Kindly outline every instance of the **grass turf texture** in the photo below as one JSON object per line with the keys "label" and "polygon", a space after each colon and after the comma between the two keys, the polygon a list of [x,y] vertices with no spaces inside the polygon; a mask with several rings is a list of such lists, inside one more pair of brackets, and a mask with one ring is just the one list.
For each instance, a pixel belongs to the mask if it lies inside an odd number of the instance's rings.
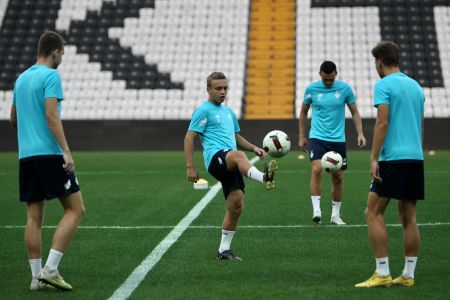
{"label": "grass turf texture", "polygon": [[[450,152],[438,152],[433,156],[425,155],[426,189],[426,201],[418,203],[418,222],[422,224],[433,223],[420,227],[422,242],[416,273],[416,284],[413,288],[355,289],[354,284],[368,278],[374,270],[375,265],[365,226],[340,228],[327,226],[331,215],[330,176],[325,173],[322,182],[322,225],[313,226],[311,221],[312,213],[309,192],[310,165],[308,160],[297,160],[298,152],[291,152],[284,158],[278,159],[280,170],[276,178],[276,188],[272,191],[265,191],[263,186],[247,179],[245,209],[232,245],[236,254],[243,257],[243,262],[235,263],[215,260],[215,254],[220,238],[220,225],[225,211],[222,191],[217,195],[190,227],[167,252],[131,295],[131,299],[378,299],[386,297],[390,299],[447,299],[450,289],[447,283],[450,267],[447,250],[450,246],[449,190]],[[87,212],[77,233],[60,266],[60,271],[66,281],[74,286],[74,292],[64,292],[64,299],[105,299],[111,296],[137,266],[207,192],[203,190],[192,190],[192,184],[187,182],[183,152],[162,153],[158,152],[95,153],[75,153],[76,169],[84,197]],[[0,256],[4,276],[0,283],[1,299],[60,299],[61,292],[29,292],[30,272],[23,241],[23,226],[26,221],[26,206],[18,201],[18,163],[15,153],[0,153]],[[344,203],[341,210],[343,219],[350,225],[365,225],[363,213],[365,207],[370,180],[368,172],[368,152],[349,152],[349,169],[345,175]],[[399,275],[403,267],[402,231],[400,226],[389,226],[390,269],[393,276]],[[63,211],[56,199],[47,203],[45,226],[55,226]],[[392,200],[386,212],[386,224],[398,224],[396,200]],[[43,259],[45,263],[54,228],[45,228],[43,232]],[[196,153],[196,160],[200,175],[213,185],[215,181],[205,172],[200,153]],[[158,228],[91,228],[94,226],[163,226]],[[259,162],[255,165],[261,169],[263,164]]]}

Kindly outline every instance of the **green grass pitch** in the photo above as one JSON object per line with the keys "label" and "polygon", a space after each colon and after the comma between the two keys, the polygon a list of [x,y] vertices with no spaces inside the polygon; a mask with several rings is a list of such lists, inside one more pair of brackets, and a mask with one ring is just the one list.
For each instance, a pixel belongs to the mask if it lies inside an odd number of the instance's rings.
{"label": "green grass pitch", "polygon": [[[418,219],[422,241],[416,273],[416,284],[413,288],[355,289],[354,284],[368,278],[374,270],[375,263],[368,239],[363,214],[370,182],[368,152],[348,152],[349,168],[345,175],[344,201],[341,210],[343,219],[350,226],[336,227],[327,225],[331,214],[330,175],[324,174],[322,182],[322,225],[314,227],[311,221],[312,212],[309,191],[310,165],[308,159],[298,160],[299,152],[292,152],[278,161],[280,167],[274,191],[266,191],[262,185],[247,179],[245,207],[232,247],[236,254],[244,258],[242,262],[216,261],[215,254],[220,240],[220,227],[225,210],[222,191],[220,191],[192,224],[168,250],[131,295],[130,299],[423,299],[448,299],[450,292],[448,281],[450,277],[450,151],[438,151],[434,156],[425,154],[426,200],[418,204]],[[74,154],[77,174],[85,200],[86,214],[70,247],[66,252],[60,265],[60,272],[74,287],[73,292],[28,292],[31,276],[23,241],[26,207],[18,201],[18,162],[16,153],[0,153],[0,258],[2,269],[0,299],[107,299],[116,291],[133,271],[202,198],[208,191],[194,189],[187,181],[183,152],[139,152],[113,153],[81,152]],[[403,267],[402,232],[397,215],[396,200],[392,200],[386,214],[389,236],[390,268],[393,276],[399,275]],[[63,211],[57,200],[48,201],[43,234],[43,259],[45,263],[54,229]],[[195,155],[201,177],[206,178],[212,186],[216,182],[205,172],[200,152]],[[255,166],[262,168],[263,163],[259,162]]]}

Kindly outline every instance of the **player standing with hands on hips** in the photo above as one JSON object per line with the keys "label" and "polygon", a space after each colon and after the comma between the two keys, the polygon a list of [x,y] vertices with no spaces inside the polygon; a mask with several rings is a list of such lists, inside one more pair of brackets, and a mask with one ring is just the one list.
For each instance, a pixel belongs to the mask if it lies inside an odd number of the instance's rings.
{"label": "player standing with hands on hips", "polygon": [[[372,149],[370,159],[370,171],[373,179],[368,196],[365,218],[368,225],[368,233],[376,259],[376,270],[372,277],[354,286],[358,287],[371,287],[396,285],[407,286],[414,286],[414,274],[420,243],[420,237],[416,221],[416,206],[417,200],[424,200],[424,171],[422,141],[423,137],[424,91],[417,82],[400,71],[399,67],[400,51],[398,45],[389,41],[381,41],[372,51],[375,61],[376,69],[381,79],[377,82],[374,88],[374,105],[377,109],[377,117],[375,125]],[[405,263],[402,274],[393,281],[390,273],[388,255],[388,236],[384,220],[384,213],[392,197],[397,200],[399,216],[403,227],[403,236]]]}
{"label": "player standing with hands on hips", "polygon": [[[17,129],[19,152],[19,171],[20,201],[27,203],[27,222],[25,232],[25,241],[32,273],[32,280],[30,289],[34,291],[47,288],[48,284],[63,290],[71,290],[72,286],[59,275],[58,266],[64,252],[73,238],[85,210],[78,182],[74,172],[74,163],[64,133],[60,118],[61,104],[63,97],[61,78],[57,70],[64,53],[64,40],[58,33],[49,31],[41,35],[38,45],[38,58],[35,64],[20,75],[16,81],[10,117],[13,127]],[[45,207],[45,199],[49,200],[58,197],[64,209],[64,214],[57,227],[53,237],[51,249],[43,269],[41,263],[41,238]]]}
{"label": "player standing with hands on hips", "polygon": [[[301,109],[299,121],[299,146],[305,153],[308,147],[311,164],[311,169],[310,190],[313,209],[313,216],[312,221],[317,224],[320,224],[322,219],[320,203],[321,197],[321,180],[322,172],[321,159],[325,152],[334,151],[340,154],[343,160],[341,169],[335,173],[331,174],[332,184],[332,215],[330,221],[331,224],[340,225],[346,225],[340,215],[340,209],[343,196],[343,172],[347,167],[345,136],[345,105],[347,105],[352,115],[353,120],[357,133],[357,139],[358,147],[361,148],[366,145],[366,140],[363,133],[362,122],[356,103],[356,99],[350,86],[343,82],[335,79],[337,75],[337,68],[333,61],[324,61],[320,67],[320,73],[321,80],[311,83],[306,89],[304,95],[304,99]],[[308,141],[305,134],[305,124],[308,112],[312,105],[312,115],[311,128]]]}
{"label": "player standing with hands on hips", "polygon": [[266,189],[274,189],[274,176],[278,169],[276,161],[272,159],[265,167],[265,171],[261,172],[252,165],[244,152],[237,150],[237,146],[245,150],[252,151],[262,159],[266,154],[264,150],[250,143],[240,135],[240,128],[234,112],[224,104],[228,89],[227,77],[222,72],[214,72],[207,77],[207,92],[209,96],[205,102],[193,112],[192,118],[184,140],[184,149],[187,166],[187,177],[189,181],[196,182],[199,178],[197,170],[194,164],[194,139],[199,135],[203,148],[203,154],[205,166],[209,173],[221,182],[226,202],[226,212],[222,226],[222,238],[217,254],[217,259],[228,260],[242,260],[234,254],[230,248],[244,204],[244,194],[245,186],[242,174],[265,185]]}

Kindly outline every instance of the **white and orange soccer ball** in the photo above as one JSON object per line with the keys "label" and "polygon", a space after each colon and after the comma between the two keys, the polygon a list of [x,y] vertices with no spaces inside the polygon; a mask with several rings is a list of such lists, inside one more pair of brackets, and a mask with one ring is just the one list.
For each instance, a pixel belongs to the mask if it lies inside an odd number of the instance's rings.
{"label": "white and orange soccer ball", "polygon": [[342,166],[343,162],[342,156],[338,153],[334,151],[330,151],[326,153],[322,156],[321,163],[322,167],[326,172],[333,173],[334,173],[340,170]]}
{"label": "white and orange soccer ball", "polygon": [[291,142],[287,134],[282,131],[278,130],[273,130],[266,135],[263,140],[263,148],[266,152],[266,153],[272,157],[277,158],[283,157],[285,155],[289,152],[291,146]]}

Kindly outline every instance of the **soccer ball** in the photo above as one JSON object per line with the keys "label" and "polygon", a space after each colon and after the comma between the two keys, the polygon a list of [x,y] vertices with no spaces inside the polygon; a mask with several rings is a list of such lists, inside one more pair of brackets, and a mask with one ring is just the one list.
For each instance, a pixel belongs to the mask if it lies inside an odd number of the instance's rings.
{"label": "soccer ball", "polygon": [[290,149],[291,143],[289,138],[285,132],[279,130],[275,130],[270,132],[264,137],[263,142],[263,148],[271,157],[278,158],[282,157],[288,153]]}
{"label": "soccer ball", "polygon": [[334,151],[330,151],[326,153],[322,156],[321,163],[323,169],[330,173],[334,173],[340,170],[342,166],[343,161],[341,155],[338,153]]}

